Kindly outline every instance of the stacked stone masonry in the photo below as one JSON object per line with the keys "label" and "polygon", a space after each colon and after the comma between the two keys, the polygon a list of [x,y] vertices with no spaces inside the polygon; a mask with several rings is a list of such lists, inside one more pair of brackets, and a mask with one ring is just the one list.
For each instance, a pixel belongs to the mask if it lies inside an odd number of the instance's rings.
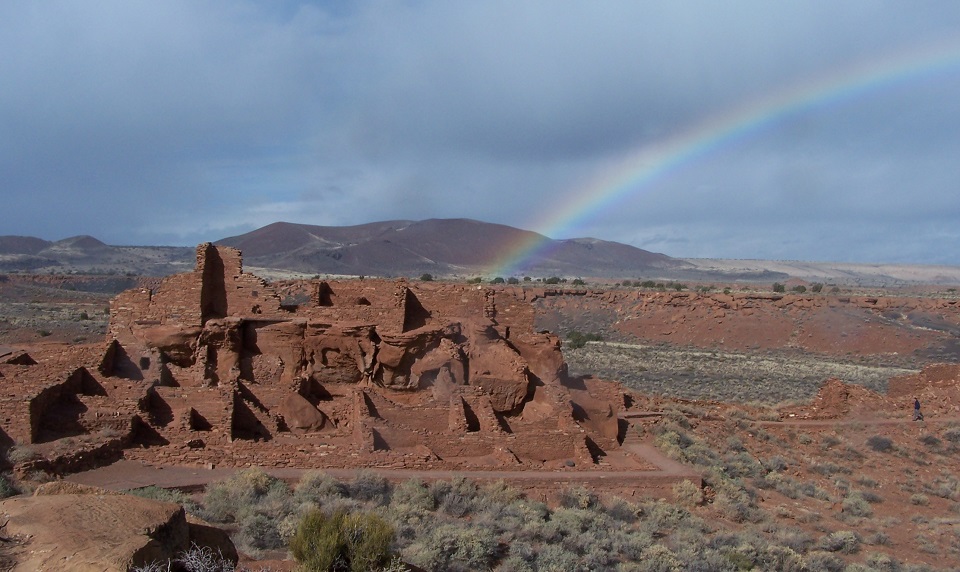
{"label": "stacked stone masonry", "polygon": [[243,271],[240,251],[207,243],[198,246],[195,270],[119,294],[112,302],[107,340],[101,344],[73,347],[32,365],[0,364],[5,391],[0,399],[2,447],[19,449],[20,468],[35,466],[22,450],[44,457],[48,471],[77,470],[78,458],[49,462],[70,444],[95,465],[95,451],[109,449],[125,457],[160,464],[234,466],[463,468],[468,467],[593,467],[604,451],[618,448],[618,395],[611,387],[572,390],[557,336],[533,332],[534,312],[531,302],[543,294],[519,287],[487,288],[483,286],[365,279],[270,283]]}

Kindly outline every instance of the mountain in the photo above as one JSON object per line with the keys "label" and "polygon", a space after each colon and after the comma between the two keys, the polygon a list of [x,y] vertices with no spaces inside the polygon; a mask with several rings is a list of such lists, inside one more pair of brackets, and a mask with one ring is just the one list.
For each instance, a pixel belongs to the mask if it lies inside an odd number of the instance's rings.
{"label": "mountain", "polygon": [[66,274],[70,273],[112,275],[130,274],[152,276],[161,276],[191,270],[195,262],[195,249],[190,247],[122,246],[110,246],[91,236],[81,235],[52,242],[34,237],[12,236],[0,236],[0,272],[26,272],[40,274]]}
{"label": "mountain", "polygon": [[635,277],[647,272],[682,268],[690,265],[682,261],[622,244],[592,239],[553,240],[536,233],[507,226],[466,219],[430,219],[422,221],[388,221],[352,226],[330,227],[278,222],[242,235],[222,239],[216,243],[243,250],[245,265],[320,274],[396,276],[415,276],[427,272],[439,276],[489,274],[503,271],[501,263],[525,245],[539,245],[536,254],[516,268],[517,272],[546,276]]}
{"label": "mountain", "polygon": [[[242,235],[224,238],[216,243],[241,248],[246,268],[267,278],[281,278],[293,272],[304,274],[359,275],[389,277],[417,277],[427,272],[438,277],[514,276],[673,280],[683,282],[743,282],[772,284],[794,278],[811,282],[858,286],[960,285],[960,267],[898,264],[871,264],[733,259],[679,259],[618,243],[589,238],[554,240],[530,231],[468,219],[431,219],[422,221],[394,220],[351,226],[322,226],[277,222]],[[29,236],[0,236],[0,273],[162,276],[194,269],[195,247],[133,246],[110,246],[91,236],[81,235],[53,242]]]}

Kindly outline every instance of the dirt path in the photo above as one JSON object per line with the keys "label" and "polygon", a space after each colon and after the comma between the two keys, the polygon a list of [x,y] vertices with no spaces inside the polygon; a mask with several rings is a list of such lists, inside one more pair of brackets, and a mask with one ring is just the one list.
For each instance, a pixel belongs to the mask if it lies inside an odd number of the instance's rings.
{"label": "dirt path", "polygon": [[[392,481],[400,481],[416,478],[427,480],[441,480],[462,477],[480,481],[503,480],[521,485],[541,487],[574,484],[589,484],[601,487],[663,488],[683,480],[701,483],[701,476],[689,467],[667,457],[652,444],[638,439],[623,443],[623,450],[656,466],[658,470],[523,470],[519,471],[467,470],[369,469]],[[236,468],[212,468],[177,466],[154,466],[131,460],[122,460],[107,466],[67,476],[67,481],[114,490],[126,490],[150,486],[188,490],[199,490],[212,482],[226,479],[242,469]],[[755,421],[758,425],[781,426],[808,426],[819,427],[861,425],[935,424],[960,422],[960,417],[930,419],[918,422],[907,419],[863,418],[766,421]],[[268,473],[289,482],[296,482],[308,471],[319,470],[339,479],[350,480],[364,469],[325,468],[289,468],[261,467]]]}
{"label": "dirt path", "polygon": [[[655,466],[658,470],[522,470],[518,471],[472,470],[368,469],[392,481],[400,481],[416,478],[427,480],[441,480],[462,477],[480,481],[502,480],[524,486],[541,487],[574,484],[587,484],[611,488],[663,489],[685,479],[701,485],[701,476],[688,467],[668,458],[649,443],[625,443],[623,449]],[[122,460],[107,466],[66,476],[67,481],[114,490],[126,490],[150,486],[188,490],[198,490],[210,483],[225,479],[238,472],[239,468],[209,468],[178,466],[154,466],[131,460]],[[295,482],[308,471],[319,470],[339,479],[353,479],[362,469],[322,468],[289,468],[261,467],[268,473],[289,482]]]}

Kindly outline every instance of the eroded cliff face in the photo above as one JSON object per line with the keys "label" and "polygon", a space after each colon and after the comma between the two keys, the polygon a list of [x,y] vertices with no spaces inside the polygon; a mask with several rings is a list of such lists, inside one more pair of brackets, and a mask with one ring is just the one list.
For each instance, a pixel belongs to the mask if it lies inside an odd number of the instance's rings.
{"label": "eroded cliff face", "polygon": [[[39,386],[29,414],[31,442],[102,432],[103,410],[112,408],[124,457],[166,462],[200,462],[240,466],[253,463],[310,466],[365,465],[412,466],[446,464],[456,466],[527,465],[591,465],[603,447],[617,447],[617,392],[592,399],[583,390],[570,390],[558,337],[532,331],[533,312],[527,292],[519,288],[494,290],[463,285],[380,280],[306,281],[271,284],[243,272],[241,254],[234,249],[206,244],[198,246],[195,272],[165,278],[153,288],[127,291],[113,299],[107,345],[82,374]],[[69,422],[52,424],[65,411]],[[590,416],[576,400],[597,411]]]}

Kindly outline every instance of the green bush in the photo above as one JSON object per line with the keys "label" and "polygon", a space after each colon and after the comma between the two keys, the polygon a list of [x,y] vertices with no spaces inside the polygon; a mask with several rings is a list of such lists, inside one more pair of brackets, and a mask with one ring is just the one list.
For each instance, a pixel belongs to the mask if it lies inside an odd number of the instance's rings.
{"label": "green bush", "polygon": [[773,291],[779,293],[784,293],[786,289],[785,285],[782,284],[778,282],[775,282],[772,287]]}
{"label": "green bush", "polygon": [[420,276],[420,280],[423,281],[433,281],[434,277],[429,273],[425,273]]}
{"label": "green bush", "polygon": [[491,284],[501,284],[505,283],[505,279],[501,277],[498,276],[491,280]]}
{"label": "green bush", "polygon": [[569,347],[575,349],[584,347],[588,341],[602,341],[604,336],[594,333],[583,333],[575,330],[567,333],[567,338],[569,342]]}
{"label": "green bush", "polygon": [[393,527],[374,513],[346,513],[339,511],[329,516],[319,509],[312,509],[303,517],[290,544],[290,550],[303,572],[326,572],[332,570],[349,570],[353,572],[374,571],[390,563],[393,555],[391,549],[395,536]]}
{"label": "green bush", "polygon": [[519,278],[514,277],[510,277],[507,279],[507,283],[512,285],[519,284],[520,282]]}
{"label": "green bush", "polygon": [[544,283],[553,285],[558,284],[562,281],[559,277],[554,276],[548,278],[543,281],[546,282]]}

